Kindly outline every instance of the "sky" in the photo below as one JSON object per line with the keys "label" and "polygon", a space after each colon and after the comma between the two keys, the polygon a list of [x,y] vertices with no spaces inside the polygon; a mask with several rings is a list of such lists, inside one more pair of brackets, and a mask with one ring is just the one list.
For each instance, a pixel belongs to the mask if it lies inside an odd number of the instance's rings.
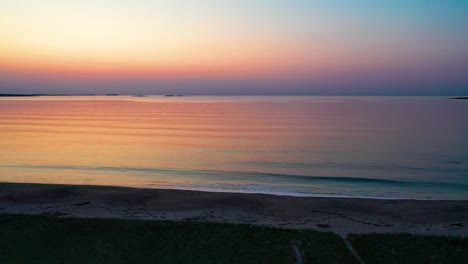
{"label": "sky", "polygon": [[169,0],[0,0],[0,93],[48,93],[71,94],[101,93],[140,94],[328,94],[383,95],[387,94],[430,95],[468,95],[468,0],[434,0],[354,0]]}

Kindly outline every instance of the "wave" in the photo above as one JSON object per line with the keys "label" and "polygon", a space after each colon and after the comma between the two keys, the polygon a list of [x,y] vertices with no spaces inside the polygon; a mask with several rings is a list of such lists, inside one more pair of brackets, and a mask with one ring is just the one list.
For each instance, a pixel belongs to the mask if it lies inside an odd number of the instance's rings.
{"label": "wave", "polygon": [[300,175],[296,174],[285,174],[269,173],[250,171],[232,171],[210,170],[185,170],[165,168],[124,167],[100,166],[84,166],[62,165],[0,165],[0,168],[13,168],[36,169],[87,171],[129,172],[140,172],[149,173],[155,175],[165,175],[173,177],[179,177],[188,176],[192,177],[196,176],[224,181],[226,180],[237,181],[242,185],[242,180],[257,181],[261,182],[270,179],[275,181],[269,182],[279,184],[278,180],[289,180],[288,183],[315,183],[324,182],[350,184],[372,184],[377,186],[381,185],[425,187],[440,187],[460,189],[468,189],[468,184],[427,181],[408,181],[396,179],[385,179],[356,177],[334,176]]}
{"label": "wave", "polygon": [[452,165],[456,164],[458,166],[449,168],[441,167],[424,167],[406,166],[390,164],[352,163],[342,163],[324,162],[312,163],[290,162],[268,162],[257,161],[253,162],[237,162],[233,164],[240,166],[258,166],[280,168],[284,168],[288,169],[291,168],[312,169],[321,168],[330,169],[328,168],[337,169],[346,169],[369,170],[375,170],[393,172],[400,172],[405,171],[427,173],[425,172],[436,173],[463,173],[468,174],[468,169],[464,166],[460,166],[461,163],[459,163],[452,161],[448,161],[446,165]]}

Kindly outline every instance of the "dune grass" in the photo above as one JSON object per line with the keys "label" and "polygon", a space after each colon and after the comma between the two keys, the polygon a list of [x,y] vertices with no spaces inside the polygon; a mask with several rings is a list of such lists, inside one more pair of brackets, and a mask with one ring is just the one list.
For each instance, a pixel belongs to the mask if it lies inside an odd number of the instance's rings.
{"label": "dune grass", "polygon": [[340,237],[331,233],[308,231],[297,231],[245,225],[179,222],[143,221],[134,220],[61,218],[46,216],[8,215],[0,215],[0,263],[129,263],[296,263],[292,242],[297,244],[303,255],[304,263],[356,263],[354,258],[349,253]]}
{"label": "dune grass", "polygon": [[[292,244],[296,244],[302,255],[303,263],[358,263],[346,247],[342,238],[332,233],[301,230],[291,230],[244,225],[185,222],[124,220],[114,219],[92,219],[62,218],[50,216],[40,216],[0,214],[0,263],[30,263],[34,264],[77,263],[209,263],[297,263]],[[466,238],[435,236],[416,236],[405,234],[353,234],[346,237],[366,264],[379,263],[468,263],[468,242]]]}
{"label": "dune grass", "polygon": [[423,264],[440,263],[463,264],[468,263],[468,239],[459,237],[431,236],[418,236],[407,234],[350,234],[348,238],[365,263],[402,263]]}

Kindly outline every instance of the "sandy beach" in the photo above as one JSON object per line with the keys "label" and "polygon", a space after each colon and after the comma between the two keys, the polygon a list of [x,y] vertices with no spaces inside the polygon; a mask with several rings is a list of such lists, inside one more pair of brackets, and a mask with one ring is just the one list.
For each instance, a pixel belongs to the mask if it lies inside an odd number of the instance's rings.
{"label": "sandy beach", "polygon": [[175,220],[229,223],[238,223],[296,229],[308,229],[334,232],[344,236],[350,233],[376,233],[401,232],[417,234],[466,236],[468,232],[468,201],[402,200],[388,200],[337,198],[321,198],[278,196],[261,194],[219,193],[177,190],[124,188],[118,187],[49,185],[0,183],[0,213],[37,214],[66,217],[109,218],[158,220]]}

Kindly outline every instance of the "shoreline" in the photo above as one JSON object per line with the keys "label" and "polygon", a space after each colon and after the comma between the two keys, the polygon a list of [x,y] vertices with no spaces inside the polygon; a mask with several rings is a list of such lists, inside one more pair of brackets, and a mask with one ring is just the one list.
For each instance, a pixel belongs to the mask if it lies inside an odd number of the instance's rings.
{"label": "shoreline", "polygon": [[202,186],[168,185],[153,185],[147,186],[133,185],[121,186],[117,185],[95,184],[83,185],[85,184],[65,183],[54,183],[32,182],[24,182],[0,181],[0,184],[24,184],[47,185],[79,186],[109,187],[148,190],[164,190],[187,191],[215,193],[240,194],[259,194],[277,196],[295,197],[314,198],[329,198],[352,199],[388,200],[400,200],[423,201],[468,201],[468,199],[465,200],[453,198],[423,197],[374,195],[358,195],[342,193],[314,193],[291,188],[260,188],[248,185],[243,188],[234,188],[224,187],[223,185],[209,186]]}
{"label": "shoreline", "polygon": [[432,235],[445,235],[466,236],[468,232],[468,200],[430,200],[382,199],[287,196],[252,193],[235,193],[166,189],[148,189],[125,187],[8,183],[0,183],[0,213],[53,215],[64,217],[137,219],[148,220],[166,220],[229,223],[267,226],[291,229],[307,229],[333,232],[343,236],[353,233],[406,233]]}
{"label": "shoreline", "polygon": [[88,185],[91,186],[95,186],[116,187],[137,189],[146,190],[164,190],[187,191],[200,192],[215,193],[238,194],[256,194],[276,196],[294,197],[313,198],[328,198],[351,199],[358,199],[381,200],[403,200],[426,201],[464,201],[466,200],[452,199],[441,199],[426,197],[428,198],[410,197],[382,196],[374,195],[362,195],[317,193],[297,192],[277,191],[279,192],[271,191],[271,192],[258,189],[230,189],[204,187],[199,188],[193,187],[168,187],[158,186],[153,188],[149,187],[129,187],[119,186],[97,185]]}

